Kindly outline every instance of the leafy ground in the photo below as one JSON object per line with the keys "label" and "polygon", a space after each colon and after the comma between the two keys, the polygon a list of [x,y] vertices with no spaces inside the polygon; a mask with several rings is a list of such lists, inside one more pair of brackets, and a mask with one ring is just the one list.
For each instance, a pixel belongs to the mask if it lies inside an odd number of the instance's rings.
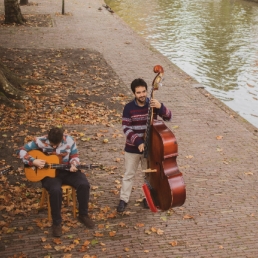
{"label": "leafy ground", "polygon": [[31,99],[27,101],[21,101],[25,106],[27,110],[17,110],[1,105],[0,114],[0,130],[1,134],[0,147],[0,157],[2,165],[10,164],[14,165],[13,156],[18,147],[30,140],[36,135],[40,135],[45,132],[54,125],[58,126],[76,124],[96,124],[108,125],[120,122],[122,106],[126,101],[127,97],[124,90],[116,75],[103,59],[99,53],[87,50],[80,49],[76,50],[46,50],[26,49],[22,50],[14,49],[0,49],[0,54],[3,58],[5,65],[24,78],[31,78],[44,81],[46,85],[40,86],[25,86],[25,90]]}
{"label": "leafy ground", "polygon": [[[11,233],[13,229],[9,229],[9,224],[17,216],[25,215],[37,208],[41,192],[41,188],[31,184],[24,176],[22,164],[15,153],[17,149],[35,136],[45,134],[48,129],[55,125],[70,129],[72,125],[89,125],[109,127],[121,122],[121,115],[122,107],[128,99],[125,92],[125,88],[112,70],[99,53],[87,49],[62,49],[58,50],[44,49],[8,49],[0,48],[3,63],[21,77],[42,80],[46,83],[42,86],[35,85],[23,87],[26,93],[30,96],[30,100],[22,101],[26,108],[25,110],[16,110],[0,104],[0,169],[10,165],[15,169],[6,176],[0,176],[0,209],[1,213],[0,220],[0,239],[2,233]],[[84,141],[87,136],[75,130],[68,131],[77,141]],[[48,225],[47,221],[40,220],[36,222],[40,228],[44,230],[44,225]]]}
{"label": "leafy ground", "polygon": [[[143,224],[146,215],[141,207],[142,198],[141,189],[136,187],[133,192],[135,203],[122,214],[117,214],[115,207],[118,201],[121,184],[124,137],[121,133],[121,114],[123,106],[132,97],[127,95],[126,88],[100,54],[88,49],[5,49],[0,47],[1,61],[22,78],[30,78],[45,82],[44,86],[35,85],[22,87],[31,98],[27,101],[20,101],[25,106],[25,110],[15,110],[0,104],[0,169],[12,165],[14,169],[6,176],[0,175],[0,256],[2,251],[13,252],[11,257],[30,257],[33,252],[37,252],[38,257],[73,257],[77,257],[82,253],[84,258],[93,258],[100,250],[105,257],[105,251],[113,244],[110,240],[121,240],[131,235],[145,255],[149,250],[143,248],[141,241],[132,235],[138,234],[161,236],[167,226],[166,221],[174,212],[170,210],[160,218],[164,223],[162,230],[156,227],[155,222]],[[90,215],[96,223],[96,228],[92,231],[88,230],[72,216],[71,207],[62,206],[62,214],[63,222],[62,229],[64,234],[62,238],[53,238],[50,230],[51,224],[47,219],[47,212],[38,212],[41,195],[41,184],[28,182],[23,172],[23,166],[16,154],[16,150],[25,143],[37,135],[45,134],[52,125],[64,126],[71,135],[80,143],[79,150],[86,149],[84,153],[91,160],[97,159],[105,164],[101,169],[86,173],[91,184],[91,196],[89,205]],[[19,25],[19,29],[24,30],[28,27],[52,27],[52,20],[50,15],[31,15],[23,14],[28,21],[25,25]],[[7,25],[3,24],[4,17],[0,15],[0,27],[17,27],[12,24]],[[125,253],[130,251],[129,243],[131,240],[121,247]],[[177,240],[167,243],[172,247],[177,245]],[[108,144],[104,144],[103,137],[109,138]],[[190,215],[185,215],[183,219],[192,219]],[[134,220],[130,219],[130,214],[134,214]],[[62,16],[59,12],[55,16]]]}
{"label": "leafy ground", "polygon": [[[22,12],[23,16],[26,19],[26,23],[22,24],[14,24],[16,23],[10,24],[5,24],[4,22],[5,18],[4,14],[0,14],[0,27],[19,27],[24,29],[26,27],[53,27],[53,21],[50,14],[27,14]],[[58,17],[67,16],[71,16],[72,14],[68,12],[63,14],[59,13],[55,13],[55,16],[60,16]],[[38,6],[38,4],[36,3],[32,3],[32,2],[27,5],[27,6],[34,5],[34,6]]]}

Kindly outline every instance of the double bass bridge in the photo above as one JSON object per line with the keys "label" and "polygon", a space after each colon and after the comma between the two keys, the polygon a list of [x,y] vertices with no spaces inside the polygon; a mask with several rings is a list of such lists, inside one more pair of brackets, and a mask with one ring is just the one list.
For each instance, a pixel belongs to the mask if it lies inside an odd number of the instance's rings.
{"label": "double bass bridge", "polygon": [[146,173],[150,173],[157,172],[157,169],[153,169],[147,168],[149,169],[142,170],[142,172]]}

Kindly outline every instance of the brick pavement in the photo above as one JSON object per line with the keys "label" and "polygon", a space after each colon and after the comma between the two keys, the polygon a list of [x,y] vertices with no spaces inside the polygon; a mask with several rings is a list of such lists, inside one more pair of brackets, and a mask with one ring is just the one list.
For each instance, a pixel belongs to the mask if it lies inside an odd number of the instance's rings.
{"label": "brick pavement", "polygon": [[[49,28],[27,28],[23,30],[12,28],[1,28],[0,46],[14,48],[89,48],[100,52],[124,84],[120,87],[128,87],[133,78],[142,77],[150,84],[154,76],[152,69],[154,65],[161,64],[165,70],[165,84],[156,96],[173,110],[173,122],[166,124],[175,132],[179,145],[178,165],[183,173],[187,191],[187,198],[184,206],[167,212],[154,214],[139,207],[137,201],[141,195],[141,172],[135,179],[135,187],[128,208],[128,214],[104,220],[96,217],[97,225],[104,224],[103,237],[92,236],[95,231],[85,231],[83,227],[72,229],[67,236],[62,237],[62,245],[69,245],[75,237],[80,238],[81,246],[84,241],[98,240],[98,243],[91,245],[87,252],[78,252],[79,245],[70,251],[59,250],[53,242],[52,236],[38,229],[33,220],[39,217],[45,218],[48,213],[35,214],[15,221],[15,227],[22,226],[28,230],[0,236],[5,245],[5,250],[0,252],[0,257],[9,257],[20,252],[31,257],[82,257],[87,254],[99,257],[249,257],[257,257],[258,251],[257,235],[258,237],[257,218],[258,194],[256,188],[258,176],[258,158],[257,129],[198,87],[197,83],[141,39],[116,16],[102,7],[103,1],[78,0],[66,1],[66,11],[73,15],[58,16],[54,14],[61,11],[61,1],[45,0],[37,0],[38,6],[21,7],[24,13],[36,13],[51,14],[54,26]],[[80,143],[80,148],[84,150],[81,155],[118,168],[108,171],[97,171],[88,175],[93,186],[91,197],[105,211],[105,207],[110,206],[110,210],[106,212],[111,214],[118,202],[117,187],[123,173],[123,157],[122,150],[124,138],[119,136],[122,127],[118,125],[107,129],[91,126],[73,125],[75,129],[93,133],[97,130],[104,130],[104,137],[109,138],[109,144],[103,145],[102,139],[96,140],[96,148],[88,151],[86,143]],[[117,231],[114,237],[108,236],[111,231]],[[46,243],[51,245],[52,249],[44,249]],[[40,237],[47,237],[47,241],[43,244]],[[3,3],[0,3],[0,12],[3,13]],[[176,245],[172,247],[172,241],[177,241]],[[220,141],[217,136],[224,136]],[[161,230],[159,235],[155,230]]]}

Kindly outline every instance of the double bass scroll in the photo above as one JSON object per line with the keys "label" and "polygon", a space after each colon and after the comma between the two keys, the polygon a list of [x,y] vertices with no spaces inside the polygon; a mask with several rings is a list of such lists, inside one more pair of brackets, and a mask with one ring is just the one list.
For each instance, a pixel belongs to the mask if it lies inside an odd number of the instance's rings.
{"label": "double bass scroll", "polygon": [[[145,172],[145,182],[142,187],[151,211],[156,212],[159,210],[165,211],[171,208],[183,205],[186,198],[186,192],[183,177],[177,165],[176,159],[178,155],[178,147],[176,139],[172,132],[165,124],[162,120],[153,119],[153,108],[149,107],[145,140],[145,145],[144,156],[147,160],[147,170],[152,172]],[[152,86],[151,97],[152,99],[154,90],[157,90],[164,73],[162,66],[158,65],[154,67],[154,72],[157,74],[153,81]]]}

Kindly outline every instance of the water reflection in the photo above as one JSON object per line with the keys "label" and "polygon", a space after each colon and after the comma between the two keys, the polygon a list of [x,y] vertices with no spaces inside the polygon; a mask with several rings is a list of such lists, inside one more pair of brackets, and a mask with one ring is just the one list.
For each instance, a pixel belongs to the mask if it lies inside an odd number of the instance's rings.
{"label": "water reflection", "polygon": [[136,31],[141,35],[157,49],[179,67],[205,86],[207,90],[227,104],[230,107],[257,127],[258,127],[258,43],[257,35],[258,25],[258,4],[237,0],[169,0],[122,0],[106,0],[106,3],[132,27]]}

